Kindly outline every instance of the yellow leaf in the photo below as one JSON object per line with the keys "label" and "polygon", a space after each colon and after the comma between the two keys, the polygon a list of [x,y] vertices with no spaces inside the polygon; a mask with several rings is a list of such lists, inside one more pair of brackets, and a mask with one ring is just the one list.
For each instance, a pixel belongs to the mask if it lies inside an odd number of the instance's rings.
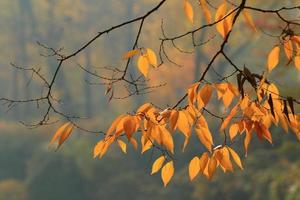
{"label": "yellow leaf", "polygon": [[177,123],[179,116],[179,112],[176,110],[172,110],[170,116],[169,121],[170,119],[170,127],[171,131],[174,131],[177,127]]}
{"label": "yellow leaf", "polygon": [[293,56],[293,46],[291,40],[287,40],[289,41],[285,41],[284,44],[284,51],[286,56],[289,62],[292,58]]}
{"label": "yellow leaf", "polygon": [[221,4],[218,8],[216,12],[215,19],[216,23],[218,21],[220,21],[220,22],[217,23],[216,26],[217,31],[220,33],[223,38],[226,36],[224,28],[224,21],[225,23],[226,19],[224,19],[221,21],[220,20],[226,15],[226,12],[227,8],[226,3],[222,3],[224,4]]}
{"label": "yellow leaf", "polygon": [[200,161],[198,157],[197,156],[195,157],[190,161],[189,166],[189,176],[191,181],[197,176],[200,170]]}
{"label": "yellow leaf", "polygon": [[245,156],[247,156],[248,152],[248,148],[251,140],[252,138],[252,133],[248,131],[246,131],[246,136],[244,140],[244,147],[246,152]]}
{"label": "yellow leaf", "polygon": [[299,70],[300,70],[300,55],[296,55],[298,56],[295,56],[294,60],[296,68]]}
{"label": "yellow leaf", "polygon": [[244,9],[242,12],[245,19],[248,25],[256,32],[257,32],[257,30],[254,22],[251,16],[248,12],[248,11]]}
{"label": "yellow leaf", "polygon": [[180,110],[182,111],[179,111],[179,114],[177,122],[177,126],[180,131],[187,137],[189,137],[191,132],[190,130],[190,126],[189,121],[184,111]]}
{"label": "yellow leaf", "polygon": [[212,150],[212,137],[210,132],[209,129],[203,127],[197,126],[195,129],[197,135],[202,144],[210,151]]}
{"label": "yellow leaf", "polygon": [[209,159],[208,153],[206,152],[205,154],[204,152],[200,158],[199,162],[200,170],[200,171],[202,174],[207,166]]}
{"label": "yellow leaf", "polygon": [[224,105],[227,109],[228,108],[232,101],[234,97],[234,94],[230,91],[232,90],[227,89],[222,98],[223,100]]}
{"label": "yellow leaf", "polygon": [[210,24],[212,21],[212,17],[207,5],[206,0],[200,0],[200,5],[204,13],[204,15],[208,24]]}
{"label": "yellow leaf", "polygon": [[149,62],[153,67],[157,67],[158,66],[157,64],[157,60],[155,52],[151,49],[147,48],[146,50],[146,54]]}
{"label": "yellow leaf", "polygon": [[240,157],[239,156],[232,148],[228,147],[228,149],[230,153],[233,158],[233,159],[238,166],[239,167],[241,168],[239,169],[243,169],[242,163]]}
{"label": "yellow leaf", "polygon": [[165,146],[167,150],[171,152],[173,155],[174,153],[174,145],[173,138],[170,132],[163,126],[159,126],[161,132],[162,142],[164,146]]}
{"label": "yellow leaf", "polygon": [[235,105],[229,114],[224,120],[221,126],[220,131],[222,131],[227,127],[231,120],[236,114],[237,113],[239,104]]}
{"label": "yellow leaf", "polygon": [[101,141],[100,141],[96,144],[94,148],[93,153],[94,158],[96,158],[102,151],[104,147],[105,143],[102,139]]}
{"label": "yellow leaf", "polygon": [[233,140],[237,134],[239,129],[239,124],[235,123],[231,125],[229,129],[229,135],[231,140]]}
{"label": "yellow leaf", "polygon": [[152,168],[151,175],[158,172],[161,168],[163,164],[165,161],[165,156],[160,156],[160,157],[156,159],[152,166]]}
{"label": "yellow leaf", "polygon": [[125,116],[126,115],[122,115],[118,117],[113,121],[113,122],[110,127],[107,131],[106,133],[106,137],[105,138],[107,139],[112,134],[114,130],[116,130],[117,127],[121,121]]}
{"label": "yellow leaf", "polygon": [[144,104],[138,108],[137,112],[138,114],[143,113],[143,114],[147,113],[147,112],[151,107],[152,109],[152,105],[150,103],[146,103]]}
{"label": "yellow leaf", "polygon": [[53,137],[51,141],[50,140],[50,144],[52,144],[56,141],[58,140],[58,145],[57,149],[63,144],[70,135],[72,131],[74,126],[73,127],[72,123],[68,122],[68,123],[63,124],[56,132]]}
{"label": "yellow leaf", "polygon": [[279,46],[275,46],[271,51],[268,56],[268,62],[267,67],[268,65],[268,69],[269,73],[271,71],[278,65],[279,61],[279,56],[280,50]]}
{"label": "yellow leaf", "polygon": [[198,88],[200,83],[196,83],[192,85],[191,85],[188,90],[189,105],[191,106],[195,103],[197,91]]}
{"label": "yellow leaf", "polygon": [[198,102],[198,109],[202,109],[205,105],[206,106],[210,99],[213,91],[213,87],[209,84],[207,84],[203,86],[198,94],[197,100]]}
{"label": "yellow leaf", "polygon": [[173,161],[168,161],[170,162],[166,163],[162,169],[161,173],[161,177],[165,187],[166,187],[169,182],[173,176],[174,174],[174,170]]}
{"label": "yellow leaf", "polygon": [[151,140],[149,140],[146,135],[147,134],[143,134],[141,138],[141,142],[142,148],[141,152],[142,154],[148,150],[152,147],[152,143]]}
{"label": "yellow leaf", "polygon": [[224,169],[224,172],[229,171],[233,172],[233,168],[232,164],[230,160],[230,155],[228,149],[225,147],[219,150],[220,154],[221,152],[221,157],[222,158],[218,159],[221,165]]}
{"label": "yellow leaf", "polygon": [[117,142],[118,145],[125,154],[127,153],[127,147],[126,143],[121,140],[118,139]]}
{"label": "yellow leaf", "polygon": [[215,157],[211,157],[208,163],[208,171],[209,179],[211,180],[216,170],[217,165],[217,161]]}
{"label": "yellow leaf", "polygon": [[130,139],[135,131],[136,131],[136,123],[133,117],[131,116],[127,116],[124,120],[123,124],[123,128],[127,138],[128,138],[129,141]]}
{"label": "yellow leaf", "polygon": [[140,54],[140,50],[139,49],[135,49],[127,52],[123,55],[123,59],[127,59],[133,57],[133,56],[138,54],[139,52]]}
{"label": "yellow leaf", "polygon": [[184,0],[184,11],[186,16],[189,20],[192,24],[193,22],[194,14],[192,5],[190,3],[188,0]]}
{"label": "yellow leaf", "polygon": [[146,77],[147,77],[149,69],[149,62],[146,56],[142,55],[138,58],[138,68],[141,73]]}

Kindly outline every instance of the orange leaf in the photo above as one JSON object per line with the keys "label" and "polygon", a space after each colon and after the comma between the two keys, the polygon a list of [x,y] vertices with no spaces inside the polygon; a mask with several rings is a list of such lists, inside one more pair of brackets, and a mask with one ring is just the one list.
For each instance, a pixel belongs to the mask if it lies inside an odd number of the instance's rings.
{"label": "orange leaf", "polygon": [[65,142],[72,132],[74,126],[73,126],[71,122],[69,122],[64,124],[56,131],[56,132],[53,137],[51,141],[50,140],[50,144],[52,144],[56,141],[58,140],[58,145],[57,149]]}
{"label": "orange leaf", "polygon": [[209,101],[211,97],[213,91],[213,87],[211,85],[207,84],[203,86],[198,94],[197,98],[198,104],[198,109],[200,109],[207,105],[207,104]]}
{"label": "orange leaf", "polygon": [[195,102],[196,98],[195,98],[197,93],[197,89],[198,89],[200,83],[196,83],[192,85],[191,85],[188,90],[189,105],[192,106]]}
{"label": "orange leaf", "polygon": [[177,122],[177,126],[180,131],[187,137],[189,137],[191,132],[190,129],[190,125],[187,117],[184,111],[179,111],[179,114]]}
{"label": "orange leaf", "polygon": [[221,21],[220,20],[226,15],[226,12],[227,8],[226,3],[222,3],[224,4],[221,4],[218,8],[216,12],[215,19],[216,23],[218,21],[220,21],[220,22],[217,23],[216,26],[217,31],[220,33],[223,38],[226,36],[224,28],[224,23],[226,20],[224,19]]}
{"label": "orange leaf", "polygon": [[169,182],[173,176],[174,174],[174,170],[173,161],[168,161],[170,162],[166,163],[162,169],[161,173],[161,177],[165,187],[166,187]]}
{"label": "orange leaf", "polygon": [[232,148],[228,147],[227,147],[230,153],[233,158],[233,159],[235,162],[240,168],[240,169],[244,169],[243,168],[240,157],[239,156]]}
{"label": "orange leaf", "polygon": [[209,179],[211,180],[216,170],[217,165],[217,161],[215,157],[211,157],[208,163],[208,171]]}
{"label": "orange leaf", "polygon": [[151,175],[158,172],[161,168],[163,164],[165,161],[165,156],[160,156],[160,157],[156,159],[152,166],[152,168]]}
{"label": "orange leaf", "polygon": [[189,20],[192,24],[193,22],[194,14],[192,5],[190,3],[188,0],[184,0],[184,11],[186,16]]}
{"label": "orange leaf", "polygon": [[126,143],[121,140],[118,139],[117,142],[118,145],[125,154],[127,153],[127,147]]}
{"label": "orange leaf", "polygon": [[271,71],[278,65],[279,61],[279,56],[280,50],[279,46],[275,46],[271,51],[268,56],[268,63],[267,65],[269,73]]}
{"label": "orange leaf", "polygon": [[127,116],[124,120],[123,124],[123,128],[127,138],[128,138],[129,141],[130,139],[135,131],[136,131],[136,123],[133,117],[131,116]]}
{"label": "orange leaf", "polygon": [[239,129],[239,125],[236,123],[235,123],[231,125],[229,129],[229,135],[231,140],[233,140],[237,134]]}
{"label": "orange leaf", "polygon": [[299,70],[300,70],[300,55],[296,55],[298,56],[295,56],[294,60],[296,68]]}
{"label": "orange leaf", "polygon": [[170,116],[169,121],[170,119],[170,127],[171,131],[174,131],[177,127],[177,123],[179,116],[179,112],[176,110],[172,110]]}
{"label": "orange leaf", "polygon": [[235,105],[227,117],[226,117],[221,126],[220,131],[222,131],[227,127],[231,120],[236,114],[238,110],[239,103],[236,105]]}
{"label": "orange leaf", "polygon": [[127,59],[133,57],[133,56],[138,54],[140,51],[139,49],[136,49],[129,51],[123,55],[123,59]]}
{"label": "orange leaf", "polygon": [[209,130],[209,129],[203,127],[197,126],[195,129],[197,135],[202,144],[210,151],[212,150],[212,136]]}
{"label": "orange leaf", "polygon": [[200,5],[204,13],[204,15],[208,24],[212,22],[212,17],[207,5],[206,0],[200,0]]}
{"label": "orange leaf", "polygon": [[142,55],[138,58],[138,68],[141,73],[146,77],[147,77],[149,69],[149,62],[146,56]]}
{"label": "orange leaf", "polygon": [[247,10],[243,10],[243,12],[242,12],[245,19],[248,25],[256,32],[257,32],[257,30],[254,22],[251,16],[248,12]]}
{"label": "orange leaf", "polygon": [[200,161],[198,157],[196,156],[190,161],[189,166],[189,176],[191,181],[197,176],[200,170]]}
{"label": "orange leaf", "polygon": [[146,54],[149,62],[153,67],[157,67],[157,60],[156,55],[154,51],[148,48],[146,50]]}

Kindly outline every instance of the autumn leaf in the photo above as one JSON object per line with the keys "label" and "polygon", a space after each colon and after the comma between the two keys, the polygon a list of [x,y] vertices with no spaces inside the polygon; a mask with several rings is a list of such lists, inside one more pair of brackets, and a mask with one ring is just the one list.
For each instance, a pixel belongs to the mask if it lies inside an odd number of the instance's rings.
{"label": "autumn leaf", "polygon": [[226,3],[224,3],[220,5],[217,10],[215,16],[215,22],[219,22],[216,24],[216,28],[219,33],[220,33],[223,38],[227,35],[226,34],[224,28],[224,24],[226,20],[226,19],[221,20],[226,14],[227,7]]}
{"label": "autumn leaf", "polygon": [[72,132],[74,126],[73,125],[71,122],[68,122],[64,124],[57,130],[52,139],[50,142],[50,144],[52,144],[56,141],[58,141],[58,145],[57,149],[66,141]]}
{"label": "autumn leaf", "polygon": [[196,156],[190,161],[189,166],[189,176],[191,181],[197,176],[200,170],[200,159]]}
{"label": "autumn leaf", "polygon": [[288,64],[292,59],[293,55],[293,48],[292,41],[290,40],[286,41],[285,40],[283,47],[284,45],[284,51],[286,56],[288,60]]}
{"label": "autumn leaf", "polygon": [[173,161],[168,161],[170,162],[166,163],[162,169],[161,173],[161,177],[165,187],[166,187],[169,182],[173,176],[174,174],[174,170]]}
{"label": "autumn leaf", "polygon": [[145,76],[143,77],[147,77],[148,76],[149,68],[149,62],[147,57],[143,55],[141,55],[140,57],[139,55],[138,61],[138,65],[137,63],[139,71]]}
{"label": "autumn leaf", "polygon": [[156,173],[160,170],[162,166],[165,161],[165,156],[160,156],[160,157],[156,159],[152,166],[152,168],[151,175]]}
{"label": "autumn leaf", "polygon": [[243,170],[243,168],[241,160],[239,156],[232,148],[228,147],[227,147],[233,159],[238,166],[239,168]]}
{"label": "autumn leaf", "polygon": [[140,50],[139,49],[135,49],[127,52],[123,55],[123,59],[127,59],[132,57],[140,53]]}
{"label": "autumn leaf", "polygon": [[129,141],[130,139],[132,136],[132,135],[136,130],[136,125],[135,121],[132,116],[127,116],[124,120],[123,124],[123,128],[127,138],[128,138]]}
{"label": "autumn leaf", "polygon": [[158,66],[157,63],[157,58],[155,53],[152,49],[148,48],[146,50],[146,55],[149,62],[153,67],[157,67]]}
{"label": "autumn leaf", "polygon": [[229,129],[229,135],[231,140],[233,140],[237,134],[239,129],[239,125],[236,123],[235,123],[231,125]]}
{"label": "autumn leaf", "polygon": [[212,22],[212,17],[207,5],[206,0],[200,0],[200,5],[204,14],[206,21],[208,24]]}
{"label": "autumn leaf", "polygon": [[117,142],[118,145],[125,154],[127,153],[127,147],[126,143],[121,140],[118,139]]}
{"label": "autumn leaf", "polygon": [[211,157],[208,163],[208,171],[209,179],[211,180],[216,170],[217,166],[217,161],[215,157],[213,157],[215,156]]}
{"label": "autumn leaf", "polygon": [[256,32],[257,32],[257,29],[253,20],[251,16],[248,12],[248,11],[244,9],[243,12],[242,12],[245,19],[248,25]]}
{"label": "autumn leaf", "polygon": [[184,0],[184,11],[186,16],[191,23],[193,23],[194,15],[193,7],[192,6],[190,2],[188,1],[190,0]]}
{"label": "autumn leaf", "polygon": [[275,46],[271,51],[268,56],[268,61],[267,65],[269,73],[271,71],[278,65],[279,61],[279,56],[280,50],[279,46]]}

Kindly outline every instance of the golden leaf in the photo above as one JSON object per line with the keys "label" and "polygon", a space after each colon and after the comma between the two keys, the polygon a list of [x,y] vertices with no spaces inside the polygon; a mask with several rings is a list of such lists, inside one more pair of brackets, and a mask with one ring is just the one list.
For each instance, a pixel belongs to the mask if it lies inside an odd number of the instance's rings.
{"label": "golden leaf", "polygon": [[150,64],[154,67],[155,67],[159,66],[157,64],[157,60],[155,52],[151,49],[147,48],[146,51],[146,55]]}
{"label": "golden leaf", "polygon": [[130,140],[130,142],[133,146],[136,151],[138,148],[138,144],[135,138],[131,137]]}
{"label": "golden leaf", "polygon": [[257,29],[253,20],[251,16],[248,12],[248,11],[244,9],[243,12],[242,12],[245,19],[248,25],[256,32],[257,32]]}
{"label": "golden leaf", "polygon": [[229,129],[229,135],[231,140],[233,140],[237,134],[239,129],[239,124],[235,123],[231,125]]}
{"label": "golden leaf", "polygon": [[146,56],[142,55],[140,57],[139,55],[138,62],[138,68],[140,72],[145,76],[143,77],[147,77],[149,69],[149,62]]}
{"label": "golden leaf", "polygon": [[232,148],[228,147],[227,147],[230,153],[233,158],[233,159],[238,166],[239,168],[243,170],[243,168],[241,160],[239,156]]}
{"label": "golden leaf", "polygon": [[131,50],[127,52],[123,55],[123,59],[127,59],[132,57],[140,53],[140,50],[138,49],[133,49],[135,50]]}
{"label": "golden leaf", "polygon": [[179,114],[177,122],[177,126],[180,131],[187,137],[189,137],[191,132],[190,129],[191,125],[190,127],[189,121],[184,111],[180,110],[182,111],[179,111]]}
{"label": "golden leaf", "polygon": [[186,16],[191,23],[193,23],[194,13],[193,8],[189,1],[188,0],[184,0],[184,11]]}
{"label": "golden leaf", "polygon": [[168,161],[170,162],[166,163],[162,169],[161,173],[161,177],[165,187],[166,187],[169,182],[173,176],[174,174],[174,170],[173,161]]}
{"label": "golden leaf", "polygon": [[199,126],[196,126],[195,130],[198,137],[202,144],[210,151],[212,150],[212,144],[213,144],[212,140],[212,136],[208,128],[203,127]]}
{"label": "golden leaf", "polygon": [[231,120],[236,114],[238,110],[239,104],[239,103],[235,105],[227,117],[226,117],[221,126],[220,131],[222,131],[227,127]]}
{"label": "golden leaf", "polygon": [[123,128],[127,138],[128,138],[129,141],[130,139],[135,131],[136,131],[136,123],[133,117],[131,116],[127,116],[124,120],[123,124]]}
{"label": "golden leaf", "polygon": [[296,55],[298,56],[295,56],[294,61],[295,65],[298,70],[300,70],[300,55]]}
{"label": "golden leaf", "polygon": [[174,153],[174,145],[173,138],[170,132],[163,126],[159,126],[159,128],[161,132],[161,136],[163,145],[165,146],[168,151],[170,151],[173,155]]}
{"label": "golden leaf", "polygon": [[57,149],[65,142],[72,132],[74,126],[73,125],[71,122],[66,122],[68,123],[63,124],[56,132],[50,142],[50,144],[52,144],[56,141],[58,140],[58,145]]}
{"label": "golden leaf", "polygon": [[179,116],[179,112],[176,110],[172,110],[170,116],[169,121],[170,119],[170,127],[171,131],[174,131],[177,127],[177,123]]}
{"label": "golden leaf", "polygon": [[215,157],[213,157],[215,156],[211,157],[208,163],[208,171],[209,179],[211,180],[216,170],[217,166],[217,161]]}
{"label": "golden leaf", "polygon": [[196,98],[195,98],[197,93],[197,89],[198,89],[200,83],[196,83],[192,85],[191,85],[188,90],[189,105],[192,106],[195,102]]}
{"label": "golden leaf", "polygon": [[233,172],[233,168],[232,164],[230,160],[230,155],[228,149],[225,147],[221,149],[217,152],[220,152],[221,156],[218,160],[219,160],[220,165],[224,168],[224,172],[229,171]]}
{"label": "golden leaf", "polygon": [[117,143],[118,145],[125,154],[127,153],[127,147],[126,143],[119,139],[118,138]]}
{"label": "golden leaf", "polygon": [[279,46],[275,46],[271,51],[268,56],[268,61],[267,65],[269,73],[271,71],[278,65],[279,61],[279,56],[280,50]]}
{"label": "golden leaf", "polygon": [[160,157],[156,159],[152,166],[152,168],[151,175],[158,172],[161,168],[163,164],[165,161],[165,156],[160,156]]}
{"label": "golden leaf", "polygon": [[199,162],[200,170],[200,171],[202,174],[207,166],[209,159],[208,153],[206,152],[205,154],[204,152],[200,158]]}
{"label": "golden leaf", "polygon": [[212,17],[207,5],[206,0],[200,0],[200,5],[204,13],[205,18],[208,24],[210,24],[212,21]]}
{"label": "golden leaf", "polygon": [[200,170],[200,161],[198,157],[196,156],[190,161],[189,166],[189,176],[191,181],[197,176]]}
{"label": "golden leaf", "polygon": [[105,145],[105,142],[102,140],[100,141],[96,144],[94,148],[93,153],[94,158],[96,158],[102,151]]}
{"label": "golden leaf", "polygon": [[220,22],[217,23],[216,26],[217,31],[220,33],[223,38],[226,36],[224,28],[224,21],[225,23],[226,19],[224,19],[221,21],[220,20],[226,15],[226,12],[227,8],[226,3],[222,3],[224,4],[221,4],[218,8],[216,12],[215,19],[216,23],[218,21],[220,21]]}
{"label": "golden leaf", "polygon": [[198,109],[202,109],[205,105],[206,106],[210,99],[213,91],[213,87],[209,84],[207,84],[203,86],[198,94],[197,99],[198,105]]}

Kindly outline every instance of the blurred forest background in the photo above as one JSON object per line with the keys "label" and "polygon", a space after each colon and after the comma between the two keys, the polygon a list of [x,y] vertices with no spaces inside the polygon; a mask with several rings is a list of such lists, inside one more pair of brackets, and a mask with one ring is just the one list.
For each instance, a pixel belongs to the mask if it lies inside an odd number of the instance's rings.
{"label": "blurred forest background", "polygon": [[[218,173],[211,183],[201,176],[191,183],[188,180],[186,162],[201,151],[200,144],[196,141],[191,143],[185,153],[177,152],[176,173],[174,179],[167,188],[163,187],[159,175],[150,176],[151,165],[158,152],[147,152],[145,157],[131,148],[126,156],[115,146],[102,160],[92,159],[92,150],[95,143],[99,140],[100,136],[76,131],[69,141],[57,152],[49,148],[49,139],[60,123],[33,129],[25,128],[18,120],[28,123],[38,121],[41,117],[43,107],[39,108],[34,104],[16,105],[9,111],[5,105],[0,107],[0,200],[61,200],[70,199],[74,200],[119,199],[203,199],[207,200],[220,199],[232,199],[255,200],[265,199],[280,200],[300,200],[300,145],[293,134],[287,134],[281,129],[273,127],[274,145],[256,141],[251,143],[249,155],[244,161],[245,170],[232,173]],[[54,57],[44,57],[40,55],[49,53],[36,43],[38,41],[56,49],[63,47],[63,52],[70,52],[83,44],[98,31],[139,15],[155,5],[156,0],[117,0],[111,1],[89,0],[0,0],[0,43],[2,47],[0,57],[0,85],[1,97],[20,99],[41,95],[41,84],[28,73],[13,68],[10,63],[25,67],[40,68],[43,75],[49,78],[57,65]],[[150,101],[163,107],[172,104],[183,94],[186,87],[199,77],[201,70],[210,58],[213,45],[206,45],[189,54],[183,54],[169,47],[168,52],[183,68],[170,64],[166,64],[150,72],[150,84],[168,84],[147,95],[109,102],[104,95],[105,89],[98,80],[90,76],[77,66],[81,65],[87,69],[101,73],[101,66],[119,66],[123,64],[122,54],[131,48],[137,29],[137,25],[131,25],[106,35],[97,41],[89,48],[66,64],[60,73],[58,81],[55,85],[55,95],[62,100],[60,109],[87,118],[78,122],[83,127],[96,130],[105,130],[114,117],[124,112],[132,111],[145,101]],[[265,34],[255,34],[244,22],[240,22],[228,50],[235,61],[244,64],[260,73],[265,67],[267,53],[277,40]],[[187,22],[182,9],[182,0],[174,0],[169,2],[147,21],[140,44],[158,51],[161,33],[160,26],[163,18],[166,34],[171,35],[186,31],[193,26]],[[277,67],[272,76],[282,92],[300,100],[299,84],[300,73],[293,67]],[[280,35],[279,22],[262,15],[253,17],[258,27],[270,34]],[[271,0],[269,1],[249,1],[249,3],[270,8],[299,4],[300,0],[282,1]],[[207,29],[196,36],[203,42],[211,35],[216,34],[214,29]],[[222,74],[227,74],[225,62],[221,60],[213,67]],[[191,48],[191,42],[188,38],[179,45],[187,50]],[[211,120],[210,125],[217,135],[218,125]],[[195,26],[204,21],[198,12]],[[138,73],[134,64],[130,68],[132,74]],[[216,74],[210,73],[211,80],[217,80]],[[178,138],[177,146],[181,146],[182,138]],[[114,91],[121,94],[124,92],[121,85],[119,91]],[[217,37],[212,43],[217,45],[219,41]],[[243,158],[244,153],[240,147],[239,153]],[[299,17],[300,13],[291,13]],[[214,106],[216,111],[221,108]]]}

